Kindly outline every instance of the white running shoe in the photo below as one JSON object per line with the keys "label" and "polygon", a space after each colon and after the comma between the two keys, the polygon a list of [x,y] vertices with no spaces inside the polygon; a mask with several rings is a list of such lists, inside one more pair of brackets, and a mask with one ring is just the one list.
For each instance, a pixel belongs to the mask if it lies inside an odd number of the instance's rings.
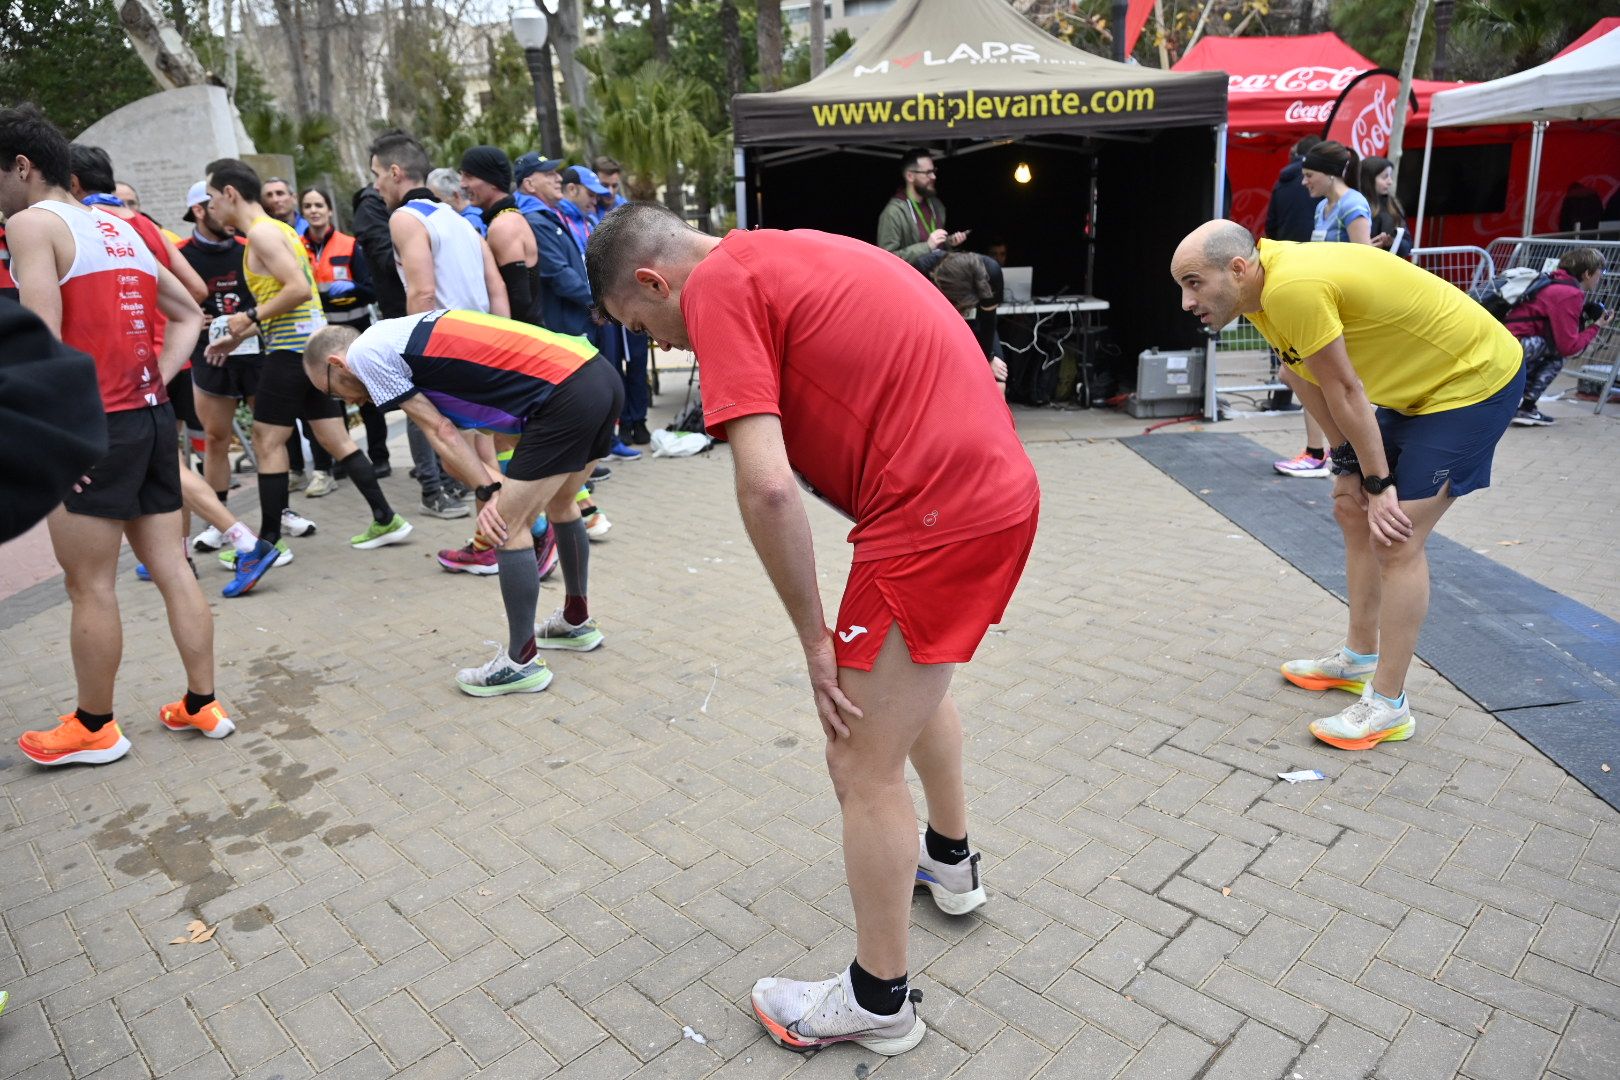
{"label": "white running shoe", "polygon": [[923,834],[919,834],[919,850],[916,877],[916,887],[927,887],[938,909],[949,915],[960,916],[975,910],[987,903],[987,895],[979,876],[980,853],[975,851],[958,864],[943,863],[930,858]]}
{"label": "white running shoe", "polygon": [[282,511],[281,522],[282,534],[294,537],[302,537],[315,534],[317,530],[316,523],[309,519],[298,514],[287,507]]}
{"label": "white running shoe", "polygon": [[227,544],[224,534],[214,526],[208,525],[192,539],[191,546],[194,550],[210,552],[219,550]]}
{"label": "white running shoe", "polygon": [[1286,679],[1296,685],[1309,690],[1342,689],[1360,696],[1377,667],[1377,657],[1366,663],[1351,661],[1340,648],[1318,659],[1302,659],[1285,662],[1280,669]]}
{"label": "white running shoe", "polygon": [[309,498],[316,498],[325,496],[336,490],[339,485],[337,480],[327,471],[316,470],[311,473],[309,482],[304,492],[305,496]]}
{"label": "white running shoe", "polygon": [[587,535],[590,541],[600,541],[604,539],[611,528],[611,523],[602,512],[598,510],[585,519]]}
{"label": "white running shoe", "polygon": [[537,658],[525,664],[520,664],[511,659],[505,647],[493,642],[485,642],[496,647],[496,653],[489,661],[477,668],[462,669],[457,673],[456,682],[459,689],[472,696],[489,697],[515,693],[535,693],[543,691],[549,684],[553,676],[548,666]]}
{"label": "white running shoe", "polygon": [[921,997],[921,991],[911,990],[899,1012],[890,1017],[868,1012],[856,1002],[848,969],[835,978],[814,983],[781,978],[762,978],[753,987],[751,1001],[755,1014],[773,1041],[787,1049],[803,1053],[841,1042],[854,1042],[877,1054],[891,1057],[913,1049],[928,1030],[917,1014],[915,1004]]}
{"label": "white running shoe", "polygon": [[1338,748],[1348,750],[1365,750],[1385,741],[1405,741],[1415,733],[1415,725],[1404,692],[1397,707],[1389,705],[1368,687],[1359,701],[1334,716],[1312,722],[1308,728],[1316,738]]}
{"label": "white running shoe", "polygon": [[563,615],[563,609],[559,608],[551,614],[545,622],[535,627],[536,648],[568,650],[581,652],[594,650],[603,643],[604,638],[594,618],[587,618],[584,623],[577,625],[570,624]]}

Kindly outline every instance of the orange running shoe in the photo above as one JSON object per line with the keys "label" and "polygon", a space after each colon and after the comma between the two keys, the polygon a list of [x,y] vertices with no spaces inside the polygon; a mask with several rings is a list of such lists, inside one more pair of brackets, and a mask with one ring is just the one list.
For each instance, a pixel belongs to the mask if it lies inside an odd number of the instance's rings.
{"label": "orange running shoe", "polygon": [[235,725],[218,701],[211,702],[195,714],[187,713],[183,699],[163,706],[160,711],[160,719],[167,728],[176,731],[195,729],[214,739],[221,739],[235,732]]}
{"label": "orange running shoe", "polygon": [[130,743],[122,734],[116,721],[110,722],[96,732],[88,731],[74,713],[60,716],[58,727],[49,731],[28,731],[18,738],[18,744],[23,753],[37,764],[51,766],[76,763],[91,764],[106,764],[121,758],[130,750]]}

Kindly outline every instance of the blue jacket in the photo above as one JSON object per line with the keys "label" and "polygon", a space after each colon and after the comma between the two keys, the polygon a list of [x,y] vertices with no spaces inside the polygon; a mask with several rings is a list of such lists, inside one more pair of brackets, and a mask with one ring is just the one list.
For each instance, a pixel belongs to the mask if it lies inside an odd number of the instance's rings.
{"label": "blue jacket", "polygon": [[529,223],[537,241],[541,285],[541,294],[538,310],[542,326],[557,333],[590,337],[593,341],[596,328],[589,313],[593,302],[583,257],[568,226],[556,212],[532,196],[520,192],[515,197],[519,210]]}

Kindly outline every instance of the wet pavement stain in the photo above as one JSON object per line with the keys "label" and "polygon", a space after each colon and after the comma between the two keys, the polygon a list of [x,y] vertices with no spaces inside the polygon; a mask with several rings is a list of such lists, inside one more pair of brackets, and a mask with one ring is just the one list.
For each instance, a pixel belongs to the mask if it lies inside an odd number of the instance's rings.
{"label": "wet pavement stain", "polygon": [[[291,663],[293,655],[288,649],[278,647],[269,650],[250,664],[246,675],[252,680],[252,689],[236,698],[236,711],[255,729],[280,740],[299,740],[317,738],[318,734],[307,712],[318,704],[318,689],[325,683],[327,671],[295,666]],[[279,730],[270,729],[269,724],[278,724]]]}
{"label": "wet pavement stain", "polygon": [[[202,908],[240,884],[216,859],[215,853],[239,857],[317,837],[334,847],[372,831],[371,825],[350,824],[331,827],[333,814],[322,810],[303,812],[292,805],[338,774],[334,767],[313,771],[308,765],[290,760],[277,749],[277,741],[314,739],[319,735],[310,718],[325,673],[291,665],[291,653],[275,648],[250,665],[251,689],[236,700],[237,712],[251,725],[240,749],[253,757],[250,766],[233,772],[229,793],[237,795],[256,778],[269,797],[250,797],[229,803],[226,811],[209,814],[176,810],[159,821],[148,817],[152,807],[142,804],[104,820],[92,838],[94,848],[114,855],[113,866],[133,878],[159,871],[184,892],[183,907],[200,917]],[[267,925],[272,916],[264,905],[236,916],[238,929]],[[296,857],[304,848],[287,848],[287,857]]]}
{"label": "wet pavement stain", "polygon": [[339,826],[332,828],[322,835],[321,839],[330,847],[336,848],[362,836],[374,833],[374,827],[368,824],[356,824]]}
{"label": "wet pavement stain", "polygon": [[261,904],[234,915],[230,923],[230,928],[235,931],[242,932],[250,932],[262,929],[270,925],[274,920],[273,912],[265,905]]}

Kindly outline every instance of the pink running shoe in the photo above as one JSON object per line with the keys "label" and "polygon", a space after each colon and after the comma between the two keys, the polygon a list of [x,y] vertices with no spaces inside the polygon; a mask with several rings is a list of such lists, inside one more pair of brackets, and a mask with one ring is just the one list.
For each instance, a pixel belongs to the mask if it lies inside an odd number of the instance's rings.
{"label": "pink running shoe", "polygon": [[1326,457],[1319,458],[1302,451],[1296,458],[1288,460],[1280,460],[1273,463],[1274,470],[1283,475],[1297,477],[1325,477],[1331,475]]}
{"label": "pink running shoe", "polygon": [[447,572],[461,572],[479,575],[493,575],[498,573],[497,552],[494,547],[478,550],[471,541],[461,548],[440,550],[437,554],[437,560]]}

